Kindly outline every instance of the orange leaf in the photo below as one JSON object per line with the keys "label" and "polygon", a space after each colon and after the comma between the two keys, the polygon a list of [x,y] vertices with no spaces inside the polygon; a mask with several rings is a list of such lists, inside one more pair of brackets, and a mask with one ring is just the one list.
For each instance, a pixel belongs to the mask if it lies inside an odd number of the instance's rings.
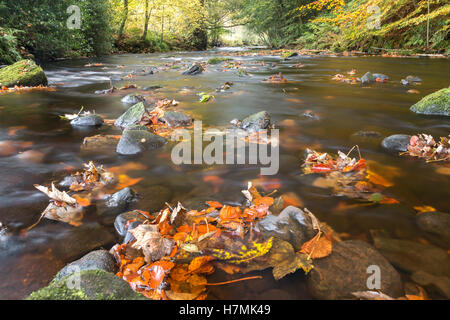
{"label": "orange leaf", "polygon": [[208,205],[212,208],[218,209],[216,208],[222,208],[223,206],[222,204],[216,201],[206,201],[208,202],[204,202]]}
{"label": "orange leaf", "polygon": [[270,207],[274,202],[274,198],[270,197],[262,197],[255,199],[254,203],[256,206],[265,205],[268,207]]}
{"label": "orange leaf", "polygon": [[200,272],[205,265],[209,264],[210,261],[214,260],[214,257],[210,256],[203,256],[193,259],[189,265],[188,270],[192,273],[203,273],[205,272]]}

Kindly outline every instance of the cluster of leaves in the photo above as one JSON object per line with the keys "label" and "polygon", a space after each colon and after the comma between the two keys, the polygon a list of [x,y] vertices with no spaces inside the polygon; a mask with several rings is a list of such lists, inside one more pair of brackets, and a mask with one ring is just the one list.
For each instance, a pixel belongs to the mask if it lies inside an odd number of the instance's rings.
{"label": "cluster of leaves", "polygon": [[277,238],[264,238],[254,230],[255,223],[271,214],[269,208],[275,205],[275,199],[268,195],[263,197],[250,182],[248,189],[242,191],[249,203],[243,207],[225,205],[216,201],[207,201],[208,208],[200,211],[186,209],[179,203],[174,209],[169,205],[154,218],[129,231],[135,237],[131,242],[114,246],[111,250],[115,257],[120,268],[117,276],[127,281],[133,289],[151,299],[190,300],[201,300],[207,297],[206,287],[213,285],[220,285],[259,277],[246,278],[220,283],[208,283],[206,276],[212,274],[217,267],[230,274],[240,273],[244,274],[254,270],[262,270],[273,266],[274,276],[278,279],[301,268],[307,273],[312,267],[312,259],[327,257],[332,251],[330,228],[323,232],[317,219],[310,213],[314,228],[318,231],[317,235],[303,246],[300,252],[296,253],[290,244]]}
{"label": "cluster of leaves", "polygon": [[391,187],[392,183],[367,168],[366,160],[359,155],[359,160],[348,156],[357,147],[356,145],[347,155],[339,151],[336,159],[327,153],[321,153],[307,149],[307,156],[303,168],[304,174],[321,174],[326,176],[318,178],[314,184],[317,186],[333,189],[334,195],[344,196],[354,199],[360,199],[376,203],[389,204],[398,203],[397,200],[383,196],[380,192],[383,187]]}
{"label": "cluster of leaves", "polygon": [[276,83],[284,84],[288,82],[286,78],[284,78],[281,72],[279,74],[273,75],[267,79],[263,80],[265,81],[263,82]]}
{"label": "cluster of leaves", "polygon": [[40,86],[33,87],[15,86],[10,88],[4,87],[4,86],[0,88],[0,94],[9,93],[19,93],[17,94],[24,93],[34,91],[43,91],[52,92],[57,90],[54,88],[40,85]]}
{"label": "cluster of leaves", "polygon": [[408,146],[408,151],[401,155],[407,155],[424,159],[428,162],[435,162],[446,161],[450,160],[450,141],[448,137],[441,137],[439,142],[436,142],[431,135],[424,134],[420,134],[412,137]]}
{"label": "cluster of leaves", "polygon": [[84,208],[89,207],[94,201],[102,199],[117,191],[135,184],[141,181],[141,179],[133,179],[124,174],[118,175],[110,171],[105,170],[102,165],[97,168],[92,161],[84,165],[85,169],[81,172],[77,172],[69,176],[72,182],[69,188],[70,194],[64,191],[58,190],[52,182],[51,188],[35,184],[35,188],[47,195],[51,201],[48,206],[42,213],[38,221],[27,229],[33,228],[44,218],[68,223],[74,226],[78,226],[82,224],[83,214]]}

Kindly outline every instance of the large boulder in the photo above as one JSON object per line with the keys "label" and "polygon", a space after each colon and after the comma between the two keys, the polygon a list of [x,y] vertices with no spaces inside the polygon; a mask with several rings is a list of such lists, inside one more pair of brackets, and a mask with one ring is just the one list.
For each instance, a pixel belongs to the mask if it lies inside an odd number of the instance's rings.
{"label": "large boulder", "polygon": [[411,139],[411,135],[397,134],[393,135],[386,138],[382,141],[382,147],[387,150],[389,151],[398,152],[406,152],[408,149],[409,144]]}
{"label": "large boulder", "polygon": [[435,246],[412,241],[388,238],[384,236],[374,235],[374,246],[395,266],[405,271],[412,273],[419,271],[424,271],[430,274],[438,276],[450,276],[450,270],[448,267],[450,262],[447,251]]}
{"label": "large boulder", "polygon": [[242,121],[240,125],[240,128],[249,132],[257,132],[259,131],[268,129],[271,121],[270,116],[267,111],[261,111],[261,112],[251,115],[243,120]]}
{"label": "large boulder", "polygon": [[62,269],[58,273],[55,277],[55,280],[59,280],[74,273],[75,272],[89,270],[102,270],[108,272],[116,273],[118,268],[115,259],[111,253],[105,250],[97,250],[91,252],[84,256],[80,259],[73,262],[67,265]]}
{"label": "large boulder", "polygon": [[116,152],[121,155],[136,155],[141,153],[147,150],[152,150],[160,148],[166,144],[167,140],[164,138],[147,131],[141,130],[125,130],[116,148]]}
{"label": "large boulder", "polygon": [[276,237],[288,242],[293,246],[296,251],[300,250],[303,244],[313,238],[317,232],[314,230],[310,216],[303,211],[293,206],[289,206],[282,211],[278,216],[274,215],[269,215],[265,218],[257,223],[257,227],[262,234],[268,237]]}
{"label": "large boulder", "polygon": [[[147,300],[144,296],[134,292],[128,283],[111,273],[100,270],[85,270],[80,273],[78,278],[76,275],[70,275],[59,280],[53,280],[50,285],[35,292],[33,292],[26,300]],[[79,284],[77,289],[72,287]]]}
{"label": "large boulder", "polygon": [[130,126],[138,124],[146,113],[147,111],[145,107],[144,103],[140,102],[131,107],[115,121],[115,126],[124,129]]}
{"label": "large boulder", "polygon": [[47,78],[42,68],[38,66],[31,60],[23,60],[4,68],[0,69],[0,87],[5,86],[5,87],[22,86],[37,86],[42,85],[46,86],[48,82]]}
{"label": "large boulder", "polygon": [[437,115],[450,116],[450,86],[449,88],[445,88],[429,95],[425,97],[420,101],[411,107],[411,111],[419,114],[432,115]]}
{"label": "large boulder", "polygon": [[380,270],[380,291],[390,296],[395,297],[403,296],[403,292],[402,283],[400,275],[386,259],[370,245],[361,241],[345,241],[334,244],[332,255],[325,258],[314,260],[314,267],[307,278],[307,282],[310,292],[315,298],[327,300],[346,299],[354,299],[353,292],[364,291],[370,290],[367,286],[368,279],[372,274],[368,272],[370,266],[377,266]]}

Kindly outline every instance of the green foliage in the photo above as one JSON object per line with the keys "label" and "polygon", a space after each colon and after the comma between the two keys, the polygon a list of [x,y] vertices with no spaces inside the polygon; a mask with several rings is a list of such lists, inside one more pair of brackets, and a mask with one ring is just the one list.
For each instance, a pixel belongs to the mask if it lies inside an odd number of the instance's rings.
{"label": "green foliage", "polygon": [[16,31],[9,29],[4,29],[0,27],[0,64],[11,64],[21,59],[21,56],[17,48],[18,46],[16,35],[15,36]]}
{"label": "green foliage", "polygon": [[[60,57],[68,57],[88,55],[97,55],[109,53],[112,41],[112,35],[109,21],[110,11],[109,0],[61,0],[57,1],[47,0],[42,0],[38,2],[31,0],[0,0],[0,22],[2,26],[21,30],[17,35],[17,45],[23,47],[37,58],[43,60],[48,60]],[[81,29],[69,29],[66,22],[71,15],[66,11],[70,5],[78,5],[81,10]]]}

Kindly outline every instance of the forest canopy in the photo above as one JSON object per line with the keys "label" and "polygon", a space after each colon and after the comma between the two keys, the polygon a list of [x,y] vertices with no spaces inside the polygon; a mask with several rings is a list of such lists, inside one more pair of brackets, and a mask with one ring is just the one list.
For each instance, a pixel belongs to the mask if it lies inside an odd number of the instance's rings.
{"label": "forest canopy", "polygon": [[[443,0],[233,0],[144,0],[63,0],[59,1],[43,0],[38,1],[26,0],[19,1],[0,0],[0,63],[9,64],[30,54],[39,60],[51,60],[55,58],[101,55],[117,52],[148,52],[191,49],[204,50],[209,46],[226,45],[265,45],[275,48],[294,46],[306,49],[325,49],[339,52],[351,50],[369,51],[379,48],[409,50],[413,52],[450,52],[448,37],[450,22],[450,4]],[[80,8],[80,28],[67,28],[68,19],[72,18],[75,11],[67,10],[71,5]]]}

